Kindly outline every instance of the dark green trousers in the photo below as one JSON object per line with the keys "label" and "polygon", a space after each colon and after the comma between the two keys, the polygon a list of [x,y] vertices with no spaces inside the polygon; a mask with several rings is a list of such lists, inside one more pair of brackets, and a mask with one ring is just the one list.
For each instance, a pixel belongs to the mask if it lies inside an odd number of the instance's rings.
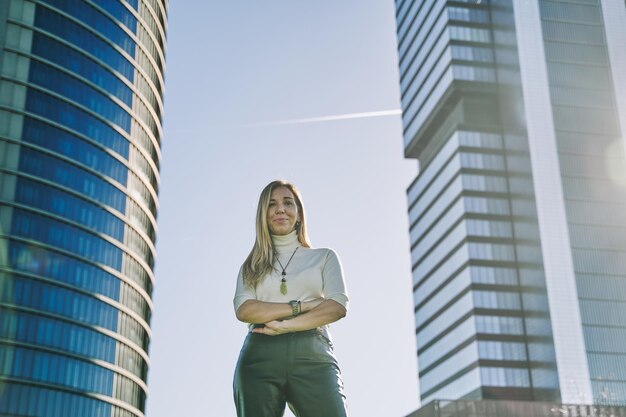
{"label": "dark green trousers", "polygon": [[283,417],[286,403],[297,417],[347,417],[346,402],[340,370],[333,352],[332,344],[325,336],[321,328],[307,331],[274,336],[253,333],[249,333],[241,350],[234,377],[234,397],[238,417]]}

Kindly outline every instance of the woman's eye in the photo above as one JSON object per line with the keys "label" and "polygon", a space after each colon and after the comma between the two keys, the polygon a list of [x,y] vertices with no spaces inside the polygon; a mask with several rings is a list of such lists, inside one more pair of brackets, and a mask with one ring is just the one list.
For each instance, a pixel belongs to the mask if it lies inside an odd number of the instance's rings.
{"label": "woman's eye", "polygon": [[292,206],[293,204],[294,203],[290,201],[286,201],[284,204],[287,206]]}
{"label": "woman's eye", "polygon": [[269,207],[274,207],[276,204],[277,203],[271,202],[269,203]]}

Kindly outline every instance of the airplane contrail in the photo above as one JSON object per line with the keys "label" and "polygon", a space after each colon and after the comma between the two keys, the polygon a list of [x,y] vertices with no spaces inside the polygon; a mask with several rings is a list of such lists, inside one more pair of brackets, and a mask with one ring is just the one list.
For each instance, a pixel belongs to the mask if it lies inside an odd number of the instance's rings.
{"label": "airplane contrail", "polygon": [[278,125],[298,124],[331,121],[362,118],[382,117],[402,114],[402,110],[398,109],[389,110],[366,112],[342,114],[298,119],[290,119],[278,121],[261,122],[244,125],[241,127],[279,126]]}

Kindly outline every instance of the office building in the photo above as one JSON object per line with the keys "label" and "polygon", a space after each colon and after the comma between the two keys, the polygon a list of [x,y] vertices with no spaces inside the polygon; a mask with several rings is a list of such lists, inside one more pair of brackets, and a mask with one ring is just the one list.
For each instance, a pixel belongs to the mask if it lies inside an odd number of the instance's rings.
{"label": "office building", "polygon": [[527,400],[571,404],[626,405],[626,93],[626,3],[622,0],[396,0],[397,24],[405,157],[419,160],[419,173],[408,189],[408,195],[420,397],[423,405],[435,400]]}
{"label": "office building", "polygon": [[0,415],[50,417],[54,416],[133,417],[144,416],[147,388],[148,354],[158,198],[165,37],[167,6],[166,0],[4,0],[0,2]]}
{"label": "office building", "polygon": [[566,404],[537,401],[491,400],[435,400],[406,417],[583,417],[626,417],[626,407],[607,405],[594,405]]}

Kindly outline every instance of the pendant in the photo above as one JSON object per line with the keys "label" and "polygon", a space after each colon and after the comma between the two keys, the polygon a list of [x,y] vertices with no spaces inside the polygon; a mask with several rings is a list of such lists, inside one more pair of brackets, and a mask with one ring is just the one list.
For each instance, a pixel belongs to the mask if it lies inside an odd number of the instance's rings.
{"label": "pendant", "polygon": [[285,278],[283,277],[281,281],[280,290],[281,294],[286,295],[287,293],[287,287]]}

